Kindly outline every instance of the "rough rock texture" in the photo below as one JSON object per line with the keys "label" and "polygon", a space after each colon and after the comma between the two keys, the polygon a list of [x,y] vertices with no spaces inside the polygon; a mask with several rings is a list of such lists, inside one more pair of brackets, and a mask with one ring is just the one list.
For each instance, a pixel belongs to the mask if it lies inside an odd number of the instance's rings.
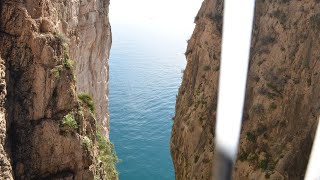
{"label": "rough rock texture", "polygon": [[[5,107],[6,93],[5,70],[5,66],[4,62],[1,58],[1,56],[0,57],[0,177],[4,179],[13,179],[12,172],[11,160],[9,154],[9,147],[8,140],[6,135],[8,126],[7,125],[6,111]],[[0,53],[1,54],[1,50]]]}
{"label": "rough rock texture", "polygon": [[[96,92],[83,88],[87,85],[94,89],[106,89],[108,76],[103,80],[91,78],[91,76],[102,78],[107,72],[107,61],[110,44],[110,30],[107,13],[109,1],[83,1],[75,0],[71,1],[61,0],[27,0],[23,1],[7,0],[1,0],[0,5],[0,57],[2,61],[0,74],[1,78],[0,91],[0,179],[28,179],[117,179],[117,175],[114,171],[114,163],[106,168],[101,155],[99,139],[96,135],[97,130],[96,121],[85,102],[78,101],[76,83],[78,66],[89,75],[85,77],[79,73],[83,80],[78,85],[81,92],[90,92],[96,99],[101,98],[98,103],[107,101],[106,94],[101,91],[105,98]],[[95,42],[91,42],[92,48],[87,50],[86,42],[89,36],[99,38]],[[101,67],[90,66],[95,59],[100,61]],[[100,116],[107,126],[107,114]],[[6,67],[5,82],[3,83],[4,62]],[[107,113],[107,111],[97,108],[97,113]],[[7,96],[5,101],[5,83],[7,88]],[[96,27],[96,34],[92,30],[92,26]],[[89,78],[90,86],[84,81]],[[74,71],[74,60],[77,65]],[[107,147],[106,152],[112,152]],[[101,52],[98,48],[104,48]],[[86,58],[90,53],[90,59]]]}
{"label": "rough rock texture", "polygon": [[[319,37],[320,33],[320,2],[316,0],[258,0],[256,4],[251,56],[249,69],[243,125],[238,156],[233,176],[234,179],[303,179],[317,123],[317,119],[320,113],[320,66],[319,61],[320,55],[319,51],[320,45]],[[217,99],[217,92],[221,47],[223,0],[205,0],[195,20],[196,27],[188,45],[186,53],[187,65],[177,99],[176,110],[171,140],[171,151],[177,179],[212,179],[214,144],[214,127],[216,115]]]}
{"label": "rough rock texture", "polygon": [[70,54],[72,59],[76,60],[75,71],[76,75],[78,93],[87,93],[93,96],[95,102],[97,119],[103,129],[106,136],[109,136],[109,123],[108,100],[108,87],[109,75],[108,73],[109,69],[108,62],[111,43],[111,30],[108,15],[109,0],[88,0],[84,1],[79,1],[75,4],[71,2],[65,1],[75,8],[66,9],[62,14],[66,22],[62,21],[61,26],[65,34],[67,34],[70,39]]}

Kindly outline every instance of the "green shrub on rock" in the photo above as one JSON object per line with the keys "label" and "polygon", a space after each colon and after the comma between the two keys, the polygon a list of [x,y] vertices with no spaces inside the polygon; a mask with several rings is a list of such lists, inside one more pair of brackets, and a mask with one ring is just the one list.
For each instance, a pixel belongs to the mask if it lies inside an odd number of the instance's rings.
{"label": "green shrub on rock", "polygon": [[70,114],[65,115],[63,119],[63,122],[62,123],[64,127],[73,128],[71,129],[76,129],[78,128],[78,124],[75,119],[74,115],[72,113],[68,113]]}
{"label": "green shrub on rock", "polygon": [[81,102],[87,105],[91,112],[94,113],[95,113],[95,107],[94,102],[91,96],[88,94],[82,93],[84,94],[79,94],[78,97]]}
{"label": "green shrub on rock", "polygon": [[[115,164],[119,162],[119,161],[114,149],[114,145],[108,140],[106,138],[100,131],[100,128],[97,128],[96,134],[96,138],[98,145],[99,154],[98,156],[98,160],[101,161],[105,168],[105,170],[108,174],[108,175],[117,177],[118,175],[117,171],[116,170]],[[109,177],[112,179],[115,177]]]}

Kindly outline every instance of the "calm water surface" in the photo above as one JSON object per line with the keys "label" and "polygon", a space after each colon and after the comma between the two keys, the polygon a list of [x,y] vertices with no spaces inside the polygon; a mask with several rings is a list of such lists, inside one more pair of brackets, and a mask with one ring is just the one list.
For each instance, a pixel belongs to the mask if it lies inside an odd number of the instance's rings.
{"label": "calm water surface", "polygon": [[186,41],[189,35],[185,34],[176,35],[155,30],[140,29],[129,25],[112,25],[113,37],[113,41],[110,59],[110,80],[109,105],[111,124],[111,128],[110,137],[115,146],[116,151],[121,162],[117,166],[120,176],[120,180],[159,180],[174,179],[174,171],[169,148],[172,123],[172,119],[174,112],[176,95],[181,82],[181,70],[184,69],[186,63],[184,54],[186,47]]}

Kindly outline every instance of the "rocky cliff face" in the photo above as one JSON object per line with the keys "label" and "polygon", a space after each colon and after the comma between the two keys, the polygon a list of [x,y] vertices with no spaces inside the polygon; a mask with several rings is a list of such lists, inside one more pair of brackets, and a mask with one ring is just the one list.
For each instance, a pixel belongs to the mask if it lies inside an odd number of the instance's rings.
{"label": "rocky cliff face", "polygon": [[4,61],[3,61],[0,56],[0,173],[0,177],[4,179],[11,179],[13,178],[12,173],[12,169],[10,155],[8,150],[9,146],[7,136],[7,132],[8,126],[6,114],[5,102],[6,98],[6,87],[5,74],[5,70],[6,70]]}
{"label": "rocky cliff face", "polygon": [[[320,44],[318,39],[320,32],[320,2],[316,0],[297,1],[293,0],[262,0],[256,2],[256,6],[250,63],[249,68],[245,106],[238,158],[233,175],[233,179],[303,179],[320,111],[320,75],[319,52]],[[216,115],[217,99],[217,92],[221,47],[223,0],[205,0],[195,20],[196,27],[188,45],[186,53],[187,65],[177,99],[176,110],[171,140],[171,151],[177,179],[212,179],[214,144],[214,127]]]}
{"label": "rocky cliff face", "polygon": [[84,1],[78,1],[77,3],[66,1],[71,8],[66,9],[64,8],[59,8],[66,10],[61,13],[65,17],[60,26],[65,34],[67,34],[70,40],[70,52],[71,58],[76,60],[75,74],[76,74],[77,87],[78,93],[87,93],[93,96],[96,107],[96,114],[98,122],[100,123],[104,133],[107,137],[109,134],[109,123],[108,100],[108,93],[109,69],[108,62],[111,43],[111,30],[108,15],[109,0],[88,0]]}
{"label": "rocky cliff face", "polygon": [[[107,63],[111,41],[111,36],[108,18],[108,9],[109,1],[97,0],[78,1],[52,0],[29,0],[23,1],[5,0],[0,2],[0,57],[1,61],[0,70],[0,155],[0,179],[118,179],[114,166],[115,158],[110,142],[101,135],[98,129],[98,121],[104,128],[103,132],[107,135],[108,124],[107,107],[108,68]],[[96,106],[97,121],[94,115],[93,101],[89,95],[83,94],[78,98],[78,93],[87,93],[93,96]]]}

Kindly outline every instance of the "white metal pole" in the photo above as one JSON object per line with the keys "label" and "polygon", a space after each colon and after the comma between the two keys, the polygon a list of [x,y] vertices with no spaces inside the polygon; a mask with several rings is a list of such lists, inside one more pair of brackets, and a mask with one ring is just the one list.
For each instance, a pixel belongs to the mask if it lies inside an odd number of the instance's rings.
{"label": "white metal pole", "polygon": [[236,157],[241,126],[245,93],[247,75],[249,60],[251,38],[255,0],[225,0],[224,3],[223,31],[221,60],[220,67],[219,89],[217,115],[216,134],[215,139],[216,143],[216,156],[217,160],[214,166],[217,167],[215,173],[215,179],[223,180],[231,178],[232,168]]}

